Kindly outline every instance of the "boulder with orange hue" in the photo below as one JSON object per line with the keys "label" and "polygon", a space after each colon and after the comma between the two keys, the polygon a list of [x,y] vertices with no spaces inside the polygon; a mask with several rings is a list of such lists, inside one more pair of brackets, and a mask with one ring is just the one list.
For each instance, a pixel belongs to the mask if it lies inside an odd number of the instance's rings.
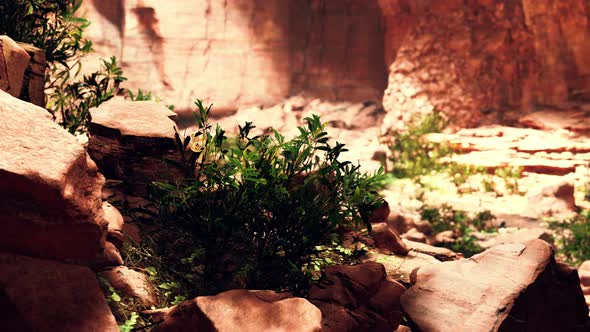
{"label": "boulder with orange hue", "polygon": [[172,308],[159,311],[156,315],[159,316],[159,322],[151,331],[158,332],[176,331],[215,332],[230,332],[237,331],[252,332],[267,331],[288,332],[292,331],[313,332],[320,331],[322,315],[319,309],[303,298],[298,298],[269,291],[230,290],[214,296],[200,296],[191,301],[186,301]]}
{"label": "boulder with orange hue", "polygon": [[0,221],[3,230],[0,234],[0,249],[7,251],[37,257],[88,263],[101,259],[104,254],[107,225],[100,195],[104,179],[82,146],[78,144],[73,136],[51,120],[51,116],[44,109],[12,97],[0,90]]}
{"label": "boulder with orange hue", "polygon": [[498,246],[467,259],[424,266],[414,271],[411,280],[412,285],[401,297],[402,307],[416,325],[423,331],[541,331],[572,331],[576,328],[583,328],[588,319],[588,311],[580,286],[577,272],[563,264],[556,263],[551,246],[542,240],[535,240],[525,244],[507,244]]}
{"label": "boulder with orange hue", "polygon": [[4,253],[0,253],[0,317],[2,321],[2,331],[32,331],[45,332],[60,331],[67,332],[90,331],[112,332],[119,331],[117,324],[103,295],[95,274],[87,267],[65,264],[53,261],[37,259]]}

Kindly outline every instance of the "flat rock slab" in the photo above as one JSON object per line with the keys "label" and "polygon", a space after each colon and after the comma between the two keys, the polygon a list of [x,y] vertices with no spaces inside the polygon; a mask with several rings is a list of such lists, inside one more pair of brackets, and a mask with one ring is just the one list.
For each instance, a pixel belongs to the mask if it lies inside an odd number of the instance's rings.
{"label": "flat rock slab", "polygon": [[78,144],[75,138],[51,120],[50,114],[42,108],[9,96],[7,93],[0,91],[0,224],[3,230],[0,234],[0,248],[14,252],[44,258],[51,258],[63,260],[88,261],[101,253],[106,235],[107,222],[105,218],[100,195],[104,179],[82,146]]}
{"label": "flat rock slab", "polygon": [[588,312],[580,286],[577,272],[555,262],[551,246],[542,240],[535,240],[525,244],[507,244],[498,246],[467,259],[424,266],[412,273],[412,285],[402,296],[402,306],[404,310],[423,332],[440,331],[463,331],[467,332],[492,331],[570,331],[587,320]]}
{"label": "flat rock slab", "polygon": [[114,98],[90,110],[92,119],[91,126],[100,126],[118,131],[122,136],[128,136],[158,138],[174,138],[174,132],[175,122],[171,119],[176,118],[177,115],[162,104],[151,101],[134,101],[118,98]]}
{"label": "flat rock slab", "polygon": [[163,105],[152,101],[133,101],[115,98],[90,110],[92,118],[90,125],[90,135],[88,147],[88,152],[103,174],[109,179],[122,180],[122,191],[129,195],[145,197],[149,185],[154,181],[163,181],[174,175],[178,178],[184,175],[177,172],[176,168],[169,164],[165,160],[174,160],[179,161],[180,154],[176,151],[175,134],[175,122],[176,114]]}
{"label": "flat rock slab", "polygon": [[590,111],[582,110],[574,111],[570,110],[566,111],[542,110],[544,111],[535,112],[522,117],[519,121],[521,124],[526,126],[540,129],[557,130],[568,130],[583,133],[590,133]]}
{"label": "flat rock slab", "polygon": [[410,275],[415,269],[429,264],[436,264],[441,262],[431,255],[415,251],[410,251],[407,255],[403,256],[392,254],[390,255],[370,250],[362,261],[367,262],[373,261],[382,264],[385,268],[387,275],[394,280],[398,280],[406,283],[410,283]]}
{"label": "flat rock slab", "polygon": [[60,263],[54,261],[37,259],[9,254],[0,253],[0,316],[3,328],[12,327],[4,331],[69,332],[90,331],[112,332],[119,331],[117,323],[108,306],[95,275],[89,268],[80,266]]}

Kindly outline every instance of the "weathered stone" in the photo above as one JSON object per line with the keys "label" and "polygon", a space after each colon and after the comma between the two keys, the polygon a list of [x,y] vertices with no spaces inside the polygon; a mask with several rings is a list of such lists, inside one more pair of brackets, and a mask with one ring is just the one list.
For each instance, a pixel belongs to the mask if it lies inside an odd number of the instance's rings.
{"label": "weathered stone", "polygon": [[525,244],[508,244],[495,247],[468,259],[420,267],[412,275],[412,285],[402,296],[402,306],[404,310],[422,331],[558,331],[570,331],[587,320],[588,313],[579,284],[577,272],[555,262],[551,246],[544,241],[535,240]]}
{"label": "weathered stone", "polygon": [[101,254],[104,247],[107,225],[104,215],[100,194],[104,179],[82,146],[78,144],[73,136],[51,120],[50,116],[44,109],[9,96],[0,90],[0,220],[3,230],[0,234],[0,248],[17,253],[39,257],[88,263]]}
{"label": "weathered stone", "polygon": [[399,255],[403,255],[407,254],[409,250],[403,242],[398,233],[392,228],[391,228],[387,222],[380,222],[372,225],[372,230],[370,234],[372,238],[375,242],[375,246],[380,249],[394,253]]}
{"label": "weathered stone", "polygon": [[317,285],[312,286],[308,296],[311,301],[322,310],[322,331],[390,331],[395,330],[401,321],[402,314],[398,297],[406,290],[404,286],[386,277],[384,265],[373,262],[368,262],[353,266],[332,266],[327,268],[325,272],[325,279]]}
{"label": "weathered stone", "polygon": [[407,255],[401,256],[384,254],[370,249],[367,254],[363,259],[364,262],[376,262],[381,264],[385,267],[387,275],[394,280],[406,283],[410,283],[410,275],[415,269],[428,264],[438,264],[442,262],[431,255],[412,250]]}
{"label": "weathered stone", "polygon": [[570,182],[562,180],[556,183],[550,184],[537,190],[527,194],[528,204],[528,208],[533,216],[541,217],[545,216],[566,217],[570,216],[576,213],[576,208],[574,194],[574,187]]}
{"label": "weathered stone", "polygon": [[23,86],[23,82],[26,70],[30,60],[30,57],[26,50],[25,50],[9,37],[5,35],[0,35],[0,89],[8,93],[14,97],[19,97]]}
{"label": "weathered stone", "polygon": [[174,133],[175,122],[171,119],[177,117],[175,113],[167,109],[164,105],[149,101],[136,102],[116,98],[90,110],[92,118],[90,126],[90,138],[88,148],[88,152],[106,178],[123,181],[124,193],[140,196],[144,196],[147,191],[147,187],[151,182],[165,179],[169,174],[176,174],[177,170],[165,162],[166,158],[174,160],[178,159],[178,154],[175,150]]}
{"label": "weathered stone", "polygon": [[115,290],[126,299],[133,298],[137,298],[144,307],[156,306],[156,294],[152,285],[145,274],[128,268],[124,266],[118,266],[101,272],[100,271],[99,276],[104,277]]}
{"label": "weathered stone", "polygon": [[161,311],[162,321],[151,330],[155,332],[174,331],[196,331],[200,332],[215,331],[223,332],[240,331],[250,332],[267,331],[280,331],[284,332],[297,331],[305,331],[316,332],[321,330],[321,314],[320,310],[303,298],[266,296],[257,292],[251,292],[247,290],[231,290],[212,296],[204,296],[198,297],[191,301],[186,301],[174,307]]}
{"label": "weathered stone", "polygon": [[404,239],[406,239],[412,241],[418,242],[425,243],[427,242],[427,238],[425,234],[419,231],[415,228],[412,228],[405,233],[400,236]]}
{"label": "weathered stone", "polygon": [[[2,327],[12,331],[62,331],[66,332],[89,331],[119,331],[117,323],[108,306],[95,275],[89,268],[76,265],[65,264],[53,261],[36,259],[4,253],[0,253],[0,295],[0,304],[1,308],[11,307],[17,315],[10,316],[2,309]],[[16,329],[6,328],[17,325]]]}
{"label": "weathered stone", "polygon": [[[543,240],[548,243],[552,244],[553,237],[550,231],[544,228],[537,227],[535,228],[522,228],[520,229],[512,227],[498,229],[498,234],[492,234],[489,238],[482,241],[478,241],[478,245],[485,249],[493,247],[498,245],[510,243],[526,243],[532,240],[539,239]],[[477,236],[477,233],[472,235]]]}
{"label": "weathered stone", "polygon": [[45,80],[46,60],[45,51],[32,45],[23,43],[18,43],[18,45],[24,49],[30,55],[30,60],[24,74],[23,86],[19,98],[23,100],[28,101],[38,106],[45,107]]}
{"label": "weathered stone", "polygon": [[424,243],[418,242],[413,241],[408,239],[404,239],[403,241],[410,250],[413,251],[432,256],[433,257],[440,261],[448,261],[457,259],[457,254],[449,249],[441,247],[435,247]]}

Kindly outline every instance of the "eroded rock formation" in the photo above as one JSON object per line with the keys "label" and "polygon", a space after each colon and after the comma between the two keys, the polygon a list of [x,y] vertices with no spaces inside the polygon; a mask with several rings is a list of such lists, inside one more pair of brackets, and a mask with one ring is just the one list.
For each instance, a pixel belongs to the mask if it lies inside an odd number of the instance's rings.
{"label": "eroded rock formation", "polygon": [[386,55],[391,64],[388,87],[384,99],[384,106],[390,113],[387,121],[390,127],[396,127],[396,123],[410,118],[414,113],[426,113],[437,110],[447,114],[460,126],[473,126],[479,124],[486,115],[499,113],[508,108],[518,108],[530,112],[540,105],[561,105],[573,96],[588,96],[588,57],[590,37],[588,26],[588,3],[582,0],[568,1],[542,0],[471,0],[431,1],[381,0],[381,4],[385,18],[387,44]]}

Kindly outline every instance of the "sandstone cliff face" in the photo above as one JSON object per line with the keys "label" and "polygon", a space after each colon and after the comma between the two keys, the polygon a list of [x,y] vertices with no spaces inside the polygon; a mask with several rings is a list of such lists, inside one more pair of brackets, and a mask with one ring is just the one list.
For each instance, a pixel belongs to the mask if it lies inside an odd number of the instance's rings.
{"label": "sandstone cliff face", "polygon": [[415,114],[438,110],[448,114],[459,126],[475,126],[490,114],[497,114],[507,109],[534,110],[543,105],[560,106],[573,97],[590,97],[590,43],[589,22],[590,4],[588,0],[454,0],[444,1],[422,0],[282,0],[254,1],[222,0],[175,1],[141,0],[91,0],[86,3],[87,16],[93,22],[88,35],[94,41],[100,57],[115,55],[121,59],[131,88],[148,89],[177,106],[177,110],[189,109],[196,97],[215,103],[217,111],[232,111],[243,106],[277,103],[286,96],[304,92],[309,96],[335,100],[356,101],[380,99],[385,89],[384,106],[390,114],[386,124],[392,125]]}
{"label": "sandstone cliff face", "polygon": [[[390,113],[387,123],[393,127],[398,120],[406,120],[416,113],[426,113],[435,109],[450,115],[457,125],[472,126],[479,124],[486,113],[499,112],[508,108],[517,108],[530,111],[542,105],[561,105],[572,97],[587,96],[588,84],[588,57],[590,38],[588,30],[588,1],[524,0],[520,1],[502,0],[469,0],[431,1],[381,0],[386,28],[386,56],[391,62],[388,86],[384,99],[384,106]],[[401,23],[401,29],[395,28]]]}
{"label": "sandstone cliff face", "polygon": [[224,110],[231,111],[245,105],[278,103],[284,97],[301,92],[323,98],[356,101],[381,99],[386,83],[387,72],[383,57],[383,37],[380,10],[376,1],[355,1],[259,0],[255,1],[187,0],[164,1],[150,0],[93,0],[86,3],[86,14],[92,23],[87,36],[94,41],[99,58],[115,55],[121,59],[126,76],[131,79],[127,87],[151,90],[158,96],[175,104],[178,110],[190,108],[196,97],[215,103],[217,111]]}

